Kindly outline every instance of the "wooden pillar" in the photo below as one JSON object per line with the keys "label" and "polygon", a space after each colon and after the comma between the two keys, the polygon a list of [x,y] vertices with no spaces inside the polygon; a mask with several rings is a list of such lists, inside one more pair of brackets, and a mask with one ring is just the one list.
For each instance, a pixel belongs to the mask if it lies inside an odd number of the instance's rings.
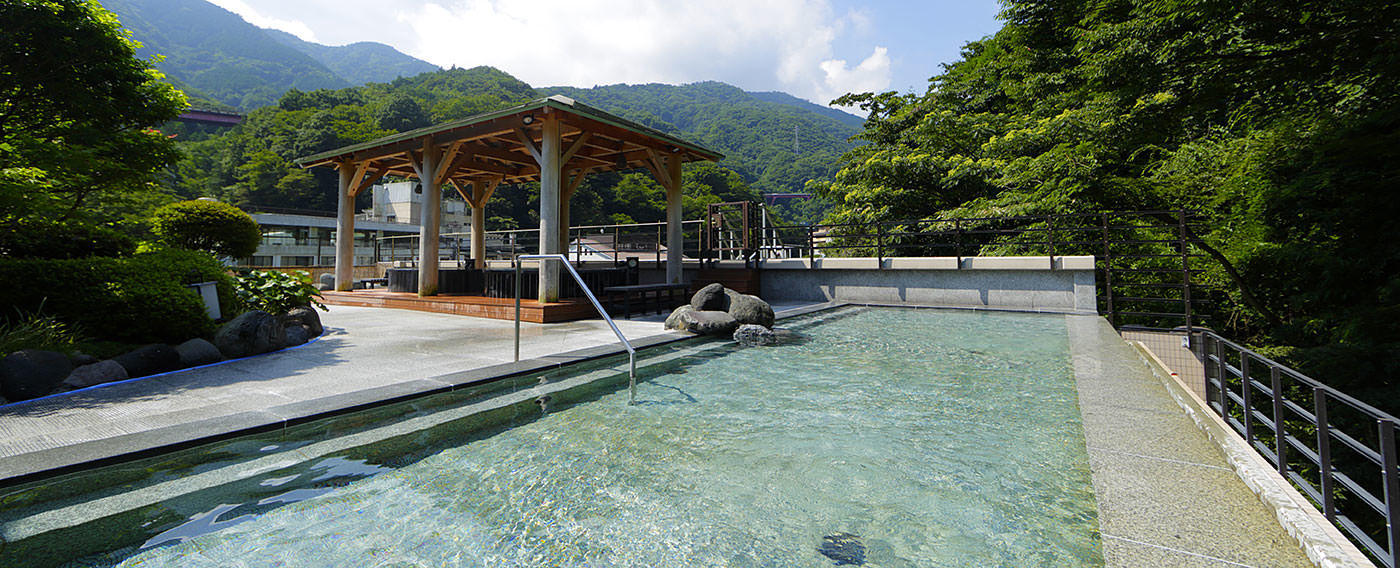
{"label": "wooden pillar", "polygon": [[335,274],[335,289],[339,291],[347,291],[353,288],[354,248],[354,196],[352,192],[356,169],[350,161],[338,163],[337,169],[339,173],[334,276]]}
{"label": "wooden pillar", "polygon": [[666,158],[667,174],[670,182],[667,186],[667,230],[666,241],[668,249],[666,267],[666,281],[673,284],[680,283],[682,279],[683,229],[682,214],[682,177],[681,158],[679,154],[674,153]]}
{"label": "wooden pillar", "polygon": [[[561,254],[560,207],[562,182],[560,124],[556,114],[547,114],[542,121],[543,138],[540,144],[539,164],[541,169],[540,178],[540,254]],[[539,271],[538,302],[555,302],[559,299],[561,283],[559,263],[552,262],[540,262]]]}
{"label": "wooden pillar", "polygon": [[472,219],[470,249],[471,254],[475,269],[485,269],[485,258],[486,250],[484,241],[485,223],[485,210],[483,202],[480,206],[473,204],[472,209]]}
{"label": "wooden pillar", "polygon": [[418,296],[434,296],[438,293],[440,215],[442,196],[437,174],[440,166],[440,150],[428,140],[425,140],[421,157],[415,163],[422,189],[420,224]]}

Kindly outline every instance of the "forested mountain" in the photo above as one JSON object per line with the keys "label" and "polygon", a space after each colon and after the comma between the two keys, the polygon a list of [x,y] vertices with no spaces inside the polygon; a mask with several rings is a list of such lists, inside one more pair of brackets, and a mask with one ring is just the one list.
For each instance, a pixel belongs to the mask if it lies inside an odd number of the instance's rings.
{"label": "forested mountain", "polygon": [[410,57],[381,44],[359,43],[341,47],[330,47],[307,43],[285,34],[255,27],[235,14],[203,0],[102,0],[103,6],[117,14],[121,22],[143,46],[137,54],[145,59],[157,54],[164,58],[155,65],[177,85],[195,97],[208,99],[246,111],[274,103],[287,90],[339,89],[372,80],[383,81],[435,69],[432,65]]}
{"label": "forested mountain", "polygon": [[400,77],[409,77],[423,73],[439,70],[437,66],[402,53],[390,46],[375,42],[358,42],[342,46],[328,46],[305,41],[291,34],[279,30],[265,29],[263,31],[275,40],[307,55],[320,62],[337,75],[353,84],[362,84],[372,82],[388,82]]}
{"label": "forested mountain", "polygon": [[1400,370],[1400,242],[1392,230],[1400,212],[1400,72],[1400,3],[1359,0],[1268,2],[1143,0],[1132,2],[1003,0],[1005,26],[991,38],[966,45],[962,59],[934,78],[926,94],[866,94],[845,99],[874,112],[860,137],[869,143],[852,151],[834,181],[820,188],[837,205],[835,220],[860,221],[1186,208],[1199,211],[1207,217],[1208,281],[1226,291],[1213,305],[1215,326],[1324,381],[1396,412]]}
{"label": "forested mountain", "polygon": [[828,177],[835,172],[839,157],[855,145],[848,140],[859,131],[860,119],[838,110],[821,107],[780,93],[750,93],[728,84],[717,82],[701,82],[684,85],[647,84],[639,85],[612,85],[589,88],[553,87],[540,89],[541,93],[561,94],[722,152],[727,156],[720,164],[734,170],[760,192],[801,192],[807,180]]}
{"label": "forested mountain", "polygon": [[[274,105],[253,110],[239,127],[212,135],[180,124],[168,124],[162,129],[177,136],[186,155],[163,181],[168,192],[183,198],[210,196],[242,206],[335,210],[337,177],[330,170],[302,170],[294,165],[295,158],[526,102],[544,96],[531,86],[491,67],[437,71],[383,83],[333,90],[289,91]],[[848,128],[834,121],[788,105],[758,102],[726,111],[703,95],[710,90],[741,101],[749,95],[728,85],[712,83],[680,87],[646,86],[652,89],[635,98],[636,110],[621,108],[618,113],[669,132],[686,135],[679,127],[644,109],[651,108],[693,131],[704,124],[708,130],[752,130],[775,121],[782,129],[792,124],[820,135],[827,146],[813,151],[834,155],[850,145],[833,133]],[[591,176],[574,194],[572,218],[578,225],[660,221],[664,215],[664,191],[645,171]],[[711,148],[732,155],[733,170],[713,165],[691,165],[684,171],[686,218],[700,217],[707,202],[759,199],[759,192],[737,171],[766,171],[750,155],[763,156],[767,150],[751,151],[722,140]],[[491,229],[530,226],[537,223],[536,186],[503,188],[488,207]],[[652,95],[658,91],[672,94],[676,111],[672,112]],[[793,177],[791,189],[800,189],[807,179]],[[825,175],[818,167],[806,166],[807,175]],[[786,159],[795,162],[789,148],[784,147]],[[771,116],[764,118],[754,105]]]}

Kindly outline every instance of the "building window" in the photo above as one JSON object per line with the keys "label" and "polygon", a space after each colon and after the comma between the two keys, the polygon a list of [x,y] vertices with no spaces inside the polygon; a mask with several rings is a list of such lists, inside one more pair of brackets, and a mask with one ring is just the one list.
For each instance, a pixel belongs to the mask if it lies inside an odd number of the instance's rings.
{"label": "building window", "polygon": [[273,265],[273,256],[253,256],[251,259],[250,266],[261,267],[269,267]]}

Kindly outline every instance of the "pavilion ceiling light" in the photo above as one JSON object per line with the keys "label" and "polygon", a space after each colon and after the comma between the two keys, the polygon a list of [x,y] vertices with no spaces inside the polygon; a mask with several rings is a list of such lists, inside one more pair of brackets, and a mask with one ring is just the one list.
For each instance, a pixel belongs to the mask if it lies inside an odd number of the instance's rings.
{"label": "pavilion ceiling light", "polygon": [[522,116],[521,120],[522,124],[527,126],[533,124],[536,120],[534,116],[529,114]]}

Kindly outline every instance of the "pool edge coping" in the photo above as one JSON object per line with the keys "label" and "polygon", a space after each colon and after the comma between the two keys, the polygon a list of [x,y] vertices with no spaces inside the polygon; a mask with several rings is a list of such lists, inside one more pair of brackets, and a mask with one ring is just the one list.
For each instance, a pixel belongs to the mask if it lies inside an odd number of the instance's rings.
{"label": "pool edge coping", "polygon": [[1164,363],[1138,341],[1126,341],[1181,409],[1208,438],[1217,445],[1236,475],[1274,514],[1276,519],[1288,534],[1293,537],[1314,564],[1323,568],[1337,568],[1376,565],[1324,517],[1316,507],[1279,475],[1277,471],[1217,415],[1208,411],[1205,403],[1168,370]]}
{"label": "pool edge coping", "polygon": [[[12,463],[20,463],[15,473],[0,476],[1,489],[126,462],[148,458],[249,435],[261,434],[298,425],[434,395],[482,385],[565,366],[623,354],[627,350],[619,343],[608,343],[539,357],[417,378],[309,401],[292,402],[259,410],[252,410],[148,430],[24,453],[3,458]],[[660,333],[629,339],[635,349],[641,349],[703,337],[681,331],[667,330]],[[826,302],[785,309],[775,314],[775,321],[846,306],[846,302]]]}

